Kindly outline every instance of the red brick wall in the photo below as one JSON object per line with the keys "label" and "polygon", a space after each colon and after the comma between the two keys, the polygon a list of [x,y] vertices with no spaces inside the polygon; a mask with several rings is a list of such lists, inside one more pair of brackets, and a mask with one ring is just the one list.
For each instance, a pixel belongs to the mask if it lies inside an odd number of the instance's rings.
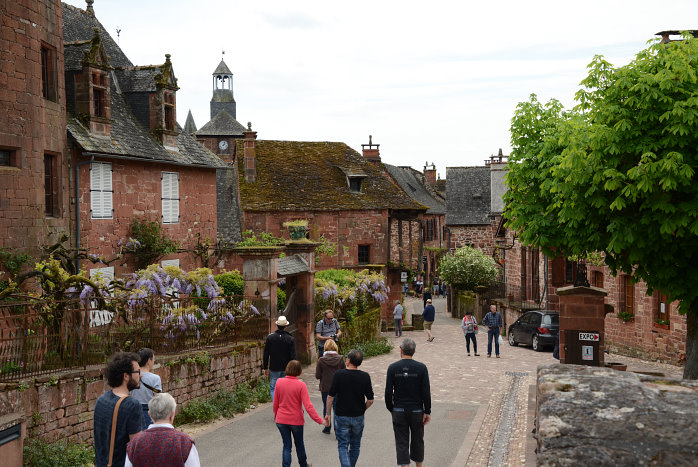
{"label": "red brick wall", "polygon": [[[0,167],[0,245],[35,254],[39,245],[46,242],[47,231],[54,232],[67,230],[68,224],[68,198],[62,193],[67,186],[68,164],[64,153],[66,141],[64,65],[62,35],[61,2],[52,0],[17,0],[3,3],[0,27],[0,149],[15,151],[17,163],[15,167]],[[45,216],[44,180],[44,153],[53,154],[57,163],[56,176],[58,180],[56,217]],[[41,63],[41,51],[42,43],[55,49],[56,102],[44,99],[42,94]]]}
{"label": "red brick wall", "polygon": [[[113,219],[91,219],[90,208],[90,178],[89,163],[80,167],[81,246],[90,249],[90,253],[109,256],[118,251],[118,241],[126,238],[132,219],[138,217],[161,222],[162,212],[161,189],[161,175],[162,171],[179,173],[180,219],[179,224],[162,224],[162,231],[171,238],[179,242],[180,248],[192,249],[196,244],[196,234],[200,232],[202,239],[209,238],[215,243],[217,233],[216,198],[216,174],[214,169],[204,169],[158,164],[144,164],[131,161],[102,159],[100,161],[112,163],[113,202],[114,212]],[[191,252],[168,255],[165,259],[180,258],[180,268],[190,270],[201,265]],[[117,264],[115,268],[115,274],[131,271],[132,266]]]}
{"label": "red brick wall", "polygon": [[[0,417],[12,413],[24,413],[31,438],[40,437],[49,441],[60,440],[71,442],[91,442],[93,437],[93,425],[94,407],[99,396],[110,388],[103,379],[103,367],[91,367],[90,369],[39,377],[28,382],[30,387],[19,386],[18,382],[0,384]],[[220,389],[230,390],[239,383],[258,380],[261,376],[262,343],[224,347],[208,351],[212,362],[205,368],[197,364],[182,362],[188,355],[156,356],[159,367],[153,371],[161,376],[163,389],[174,397],[178,405],[178,410],[192,398],[210,396]]]}

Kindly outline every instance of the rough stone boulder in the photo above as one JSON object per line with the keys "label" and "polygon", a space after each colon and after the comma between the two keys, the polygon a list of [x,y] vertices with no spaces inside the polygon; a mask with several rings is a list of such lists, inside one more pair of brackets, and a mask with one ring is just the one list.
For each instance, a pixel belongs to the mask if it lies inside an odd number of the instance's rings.
{"label": "rough stone boulder", "polygon": [[556,466],[589,465],[600,466],[637,465],[696,465],[698,461],[698,382],[643,375],[599,367],[553,364],[538,367],[536,416],[537,464],[543,466]]}

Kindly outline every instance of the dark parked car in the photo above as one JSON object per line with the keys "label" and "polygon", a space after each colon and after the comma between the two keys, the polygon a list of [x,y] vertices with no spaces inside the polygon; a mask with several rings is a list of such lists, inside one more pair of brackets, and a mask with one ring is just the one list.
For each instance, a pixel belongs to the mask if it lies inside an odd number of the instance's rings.
{"label": "dark parked car", "polygon": [[515,346],[519,344],[530,344],[535,351],[541,351],[545,347],[554,347],[559,330],[559,315],[557,311],[541,310],[525,312],[518,320],[509,327],[508,334],[508,341],[510,345]]}

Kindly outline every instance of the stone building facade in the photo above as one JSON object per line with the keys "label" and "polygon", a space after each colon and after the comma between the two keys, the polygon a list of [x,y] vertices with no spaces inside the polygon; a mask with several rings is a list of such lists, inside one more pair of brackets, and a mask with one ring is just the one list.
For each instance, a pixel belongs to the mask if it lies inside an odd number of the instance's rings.
{"label": "stone building facade", "polygon": [[53,0],[17,0],[2,3],[2,20],[0,27],[0,246],[31,254],[38,253],[38,246],[47,242],[47,234],[55,240],[55,234],[67,230],[69,223],[68,171],[69,165],[66,150],[66,101],[63,68],[62,11],[60,2]]}

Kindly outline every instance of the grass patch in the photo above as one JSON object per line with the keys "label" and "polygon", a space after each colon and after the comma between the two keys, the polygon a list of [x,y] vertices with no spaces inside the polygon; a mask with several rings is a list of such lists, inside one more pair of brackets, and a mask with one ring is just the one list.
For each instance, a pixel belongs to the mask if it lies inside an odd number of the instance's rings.
{"label": "grass patch", "polygon": [[376,356],[392,352],[393,344],[385,337],[382,336],[373,341],[365,342],[360,343],[354,347],[362,351],[365,357],[369,357]]}
{"label": "grass patch", "polygon": [[41,467],[69,467],[94,465],[95,460],[94,451],[91,446],[79,444],[69,444],[63,441],[59,441],[54,443],[45,443],[37,439],[32,439],[23,447],[24,461],[24,466]]}

